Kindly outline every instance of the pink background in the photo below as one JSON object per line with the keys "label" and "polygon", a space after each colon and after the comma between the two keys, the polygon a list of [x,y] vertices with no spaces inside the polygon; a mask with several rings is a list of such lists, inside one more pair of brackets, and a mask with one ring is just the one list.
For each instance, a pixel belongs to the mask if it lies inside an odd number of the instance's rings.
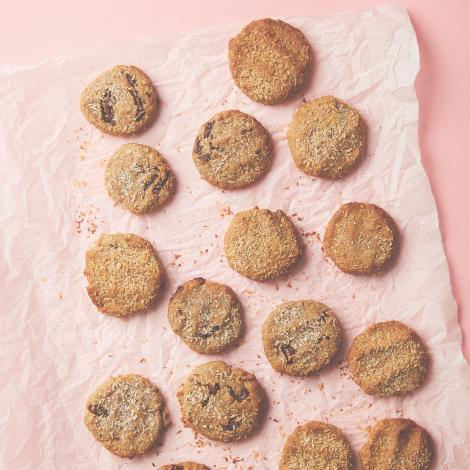
{"label": "pink background", "polygon": [[[470,287],[470,249],[469,235],[470,225],[470,182],[470,149],[468,108],[470,103],[470,68],[468,57],[470,38],[470,0],[399,0],[409,11],[418,36],[421,56],[421,69],[416,85],[420,108],[420,142],[424,167],[429,177],[436,199],[446,252],[450,266],[453,291],[459,305],[460,320],[464,331],[464,352],[470,360]],[[384,3],[377,0],[252,0],[244,1],[202,0],[192,1],[174,0],[164,1],[141,0],[130,7],[132,2],[120,0],[83,0],[79,2],[65,2],[57,0],[34,2],[19,0],[2,5],[0,19],[0,64],[32,64],[53,56],[80,54],[93,49],[129,39],[151,37],[161,32],[174,32],[226,23],[243,22],[256,18],[301,15],[319,16]],[[237,2],[237,8],[229,7]],[[425,291],[416,294],[426,296]]]}

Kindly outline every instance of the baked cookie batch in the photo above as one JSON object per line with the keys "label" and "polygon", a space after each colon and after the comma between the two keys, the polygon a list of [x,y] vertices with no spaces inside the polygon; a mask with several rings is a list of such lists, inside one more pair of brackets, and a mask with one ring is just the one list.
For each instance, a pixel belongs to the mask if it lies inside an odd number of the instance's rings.
{"label": "baked cookie batch", "polygon": [[[311,77],[312,53],[308,42],[300,30],[282,21],[265,19],[252,22],[228,43],[229,68],[236,86],[251,99],[266,105],[275,105],[295,98]],[[251,436],[262,424],[267,398],[255,375],[217,360],[198,365],[182,384],[177,396],[184,425],[214,441],[231,442]],[[157,253],[150,242],[134,234],[103,234],[87,252],[85,270],[89,296],[100,312],[120,317],[150,309],[160,295],[164,277]],[[299,106],[288,128],[288,143],[295,166],[307,175],[334,180],[347,176],[360,164],[366,144],[366,127],[357,109],[333,96],[321,96]],[[96,439],[117,456],[130,458],[143,453],[156,443],[168,422],[163,398],[158,388],[144,377],[132,374],[109,378],[87,399],[84,423]],[[340,318],[326,305],[310,299],[282,302],[267,316],[262,329],[262,342],[267,360],[275,371],[297,378],[319,373],[333,362],[344,340]],[[197,130],[191,158],[201,177],[211,185],[226,190],[242,189],[260,179],[270,169],[273,149],[270,133],[254,117],[235,109],[217,113]],[[427,379],[430,359],[426,347],[416,332],[397,320],[373,324],[355,338],[348,352],[350,376],[365,393],[379,398],[405,395],[418,389]],[[302,246],[295,226],[283,211],[254,208],[235,214],[225,234],[224,251],[229,266],[239,274],[260,283],[290,272],[302,257]],[[238,297],[229,286],[197,277],[177,288],[168,305],[168,321],[172,330],[189,348],[201,354],[217,354],[237,345],[243,330],[243,317]],[[393,219],[382,208],[370,203],[350,202],[342,205],[331,217],[323,238],[323,252],[341,271],[354,275],[383,275],[395,260],[399,247],[399,232]],[[83,90],[80,105],[85,118],[102,132],[118,136],[134,136],[152,124],[158,109],[157,93],[149,77],[135,66],[119,65],[99,76]],[[122,144],[106,165],[104,187],[113,201],[137,215],[154,211],[171,202],[177,179],[164,157],[156,149],[136,143]],[[359,456],[363,470],[427,470],[432,464],[433,446],[429,433],[409,419],[384,419],[373,426]],[[353,454],[346,436],[334,425],[311,420],[296,428],[285,442],[279,465],[280,470],[348,470],[353,468]],[[209,467],[192,461],[164,465],[160,470],[203,470]]]}

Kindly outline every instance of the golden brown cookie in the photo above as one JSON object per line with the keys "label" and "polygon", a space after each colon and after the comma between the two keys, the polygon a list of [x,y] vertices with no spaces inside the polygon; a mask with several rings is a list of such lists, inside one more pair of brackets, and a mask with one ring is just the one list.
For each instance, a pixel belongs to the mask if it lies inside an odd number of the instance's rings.
{"label": "golden brown cookie", "polygon": [[266,19],[260,19],[252,22],[243,28],[240,33],[229,41],[228,53],[230,70],[236,85],[251,99],[258,102],[271,105],[280,103],[295,95],[305,84],[309,78],[312,65],[312,57],[310,45],[300,30],[280,20]]}
{"label": "golden brown cookie", "polygon": [[225,253],[230,267],[239,273],[255,281],[263,281],[275,278],[287,272],[294,266],[301,256],[301,246],[294,226],[289,218],[280,210],[273,212],[266,209],[253,208],[249,210],[236,213],[225,235],[224,246]]}
{"label": "golden brown cookie", "polygon": [[146,240],[134,234],[117,234],[103,234],[97,241],[94,246],[87,251],[86,258],[85,275],[88,281],[88,294],[93,302],[101,312],[117,316],[123,316],[150,308],[159,296],[163,274],[156,254],[151,244]]}
{"label": "golden brown cookie", "polygon": [[210,470],[209,467],[205,466],[206,465],[199,464],[192,462],[179,462],[181,463],[171,464],[162,466],[157,470]]}
{"label": "golden brown cookie", "polygon": [[164,408],[163,399],[158,389],[147,379],[139,375],[131,374],[108,378],[87,400],[84,422],[97,441],[101,442],[105,448],[119,457],[130,458],[142,454],[155,444],[167,420]]}
{"label": "golden brown cookie", "polygon": [[382,397],[407,394],[420,387],[426,379],[429,365],[429,356],[421,339],[412,329],[398,321],[387,321],[371,325],[354,339],[348,355],[349,368],[353,379],[367,394]]}
{"label": "golden brown cookie", "polygon": [[118,65],[104,72],[88,85],[82,93],[80,103],[81,110],[86,119],[93,125],[105,133],[120,136],[128,136],[138,133],[150,125],[157,113],[157,93],[149,77],[137,67],[124,65]]}
{"label": "golden brown cookie", "polygon": [[370,431],[367,442],[363,446],[360,451],[361,470],[426,470],[431,468],[433,453],[433,447],[432,440],[426,430],[419,426],[414,421],[407,419],[385,419],[378,422]]}
{"label": "golden brown cookie", "polygon": [[195,431],[213,440],[227,442],[236,441],[251,435],[259,425],[264,401],[264,393],[254,375],[238,368],[233,368],[221,361],[212,361],[197,367],[184,383],[178,393],[182,420],[185,425],[190,427]]}
{"label": "golden brown cookie", "polygon": [[335,426],[321,422],[315,421],[310,421],[303,425],[298,427],[289,435],[283,449],[280,463],[279,470],[352,470],[352,451],[346,439],[340,430]]}
{"label": "golden brown cookie", "polygon": [[116,203],[121,204],[132,213],[143,214],[161,206],[167,202],[174,193],[175,185],[175,177],[169,165],[160,153],[149,146],[133,143],[129,143],[121,146],[114,154],[108,163],[105,172],[105,186],[109,195]]}
{"label": "golden brown cookie", "polygon": [[215,282],[207,281],[203,278],[195,278],[178,287],[175,293],[170,300],[168,308],[168,320],[173,331],[194,351],[204,354],[220,353],[236,343],[241,333],[242,326],[241,307],[236,295],[230,287]]}
{"label": "golden brown cookie", "polygon": [[357,110],[346,103],[332,96],[322,96],[300,106],[295,113],[288,130],[288,143],[294,161],[297,167],[307,175],[333,179],[337,179],[347,175],[353,170],[363,156],[365,145],[365,127]]}
{"label": "golden brown cookie", "polygon": [[265,321],[262,330],[262,340],[265,353],[272,367],[279,372],[295,376],[308,376],[320,370],[330,364],[340,347],[342,334],[340,324],[333,312],[325,305],[319,302],[307,300],[285,302],[279,305],[272,311]]}
{"label": "golden brown cookie", "polygon": [[271,167],[272,152],[270,136],[264,127],[253,117],[237,110],[229,110],[216,114],[200,128],[195,143],[193,151],[193,160],[202,178],[211,184],[223,189],[237,189],[249,185],[259,178]]}
{"label": "golden brown cookie", "polygon": [[342,205],[335,213],[327,225],[323,241],[323,248],[326,255],[331,258],[338,268],[347,273],[354,274],[376,274],[384,271],[393,261],[398,251],[399,237],[397,226],[391,217],[382,209],[374,204],[351,202]]}

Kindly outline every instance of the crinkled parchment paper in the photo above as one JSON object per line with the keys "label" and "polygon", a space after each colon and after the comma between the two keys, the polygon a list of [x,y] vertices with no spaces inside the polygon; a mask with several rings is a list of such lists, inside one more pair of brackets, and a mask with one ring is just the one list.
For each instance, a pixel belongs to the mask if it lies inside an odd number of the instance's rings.
{"label": "crinkled parchment paper", "polygon": [[[315,52],[314,78],[305,93],[286,105],[271,107],[253,103],[235,87],[230,76],[226,56],[228,39],[241,29],[239,25],[127,43],[78,58],[53,60],[31,69],[0,76],[0,205],[2,327],[0,407],[0,460],[2,469],[93,469],[150,468],[183,459],[193,459],[217,469],[276,469],[284,440],[297,424],[313,419],[327,421],[342,428],[356,451],[362,445],[366,428],[380,418],[399,416],[411,417],[430,431],[437,449],[436,468],[456,470],[470,467],[470,371],[461,354],[461,339],[433,197],[420,161],[417,131],[418,107],[413,84],[420,63],[416,38],[406,13],[398,7],[387,6],[323,18],[291,18],[287,20],[304,31]],[[243,303],[247,330],[240,347],[218,357],[254,372],[270,397],[268,415],[255,437],[229,445],[210,442],[182,426],[175,396],[178,387],[193,367],[218,356],[206,357],[190,351],[169,328],[166,312],[169,297],[179,284],[198,275],[231,285]],[[177,196],[162,212],[138,218],[113,205],[102,186],[105,161],[126,140],[104,135],[86,123],[79,110],[79,95],[86,84],[102,71],[118,63],[139,65],[155,81],[161,101],[161,110],[154,126],[142,135],[129,140],[156,146],[171,164],[178,178]],[[167,278],[164,296],[152,311],[124,320],[100,315],[87,297],[83,272],[85,250],[103,232],[133,232],[152,240],[165,266]],[[140,458],[120,460],[92,439],[82,421],[86,397],[111,374],[142,373],[159,386],[166,399],[172,423],[159,446]],[[368,125],[369,143],[364,163],[352,176],[337,182],[309,178],[294,168],[286,141],[286,130],[294,110],[305,99],[331,93],[358,107]],[[404,399],[374,399],[361,392],[348,376],[343,358],[354,336],[372,322],[399,318],[421,333],[432,354],[432,373],[424,388]],[[336,364],[316,377],[299,380],[272,371],[261,350],[260,331],[264,318],[281,300],[314,298],[334,308],[345,329],[345,345]],[[197,128],[219,110],[236,108],[253,115],[270,130],[276,147],[273,169],[255,186],[230,193],[217,190],[200,179],[190,155]],[[247,280],[229,269],[223,255],[223,235],[234,213],[256,205],[289,213],[301,233],[307,250],[301,266],[289,277],[263,284]],[[341,272],[322,255],[320,239],[335,208],[347,201],[369,201],[384,207],[398,223],[404,241],[397,265],[383,277],[354,277]]]}

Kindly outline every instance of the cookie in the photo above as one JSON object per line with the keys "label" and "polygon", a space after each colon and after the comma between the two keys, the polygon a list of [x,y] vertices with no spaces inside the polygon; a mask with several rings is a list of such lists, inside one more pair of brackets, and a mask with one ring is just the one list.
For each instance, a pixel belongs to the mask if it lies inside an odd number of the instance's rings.
{"label": "cookie", "polygon": [[127,136],[136,134],[149,126],[156,116],[158,99],[156,91],[149,77],[137,67],[124,65],[118,65],[104,72],[88,85],[82,93],[80,103],[81,111],[88,122],[107,134],[119,136]]}
{"label": "cookie", "polygon": [[300,30],[280,20],[266,19],[260,19],[252,22],[243,28],[240,33],[229,41],[228,55],[230,70],[234,81],[240,90],[253,100],[265,104],[272,105],[281,103],[295,95],[306,83],[310,75],[312,64],[312,57],[310,45]]}
{"label": "cookie", "polygon": [[365,145],[365,127],[357,110],[343,101],[331,96],[324,96],[313,100],[301,105],[295,113],[288,130],[288,143],[296,167],[308,175],[332,179],[338,179],[347,175],[354,169],[363,156]]}
{"label": "cookie", "polygon": [[146,240],[134,234],[105,234],[100,237],[92,248],[87,251],[86,258],[85,275],[88,281],[87,291],[91,300],[101,312],[120,317],[137,312],[146,310],[152,306],[159,296],[163,276],[157,256],[151,244]]}
{"label": "cookie", "polygon": [[310,421],[303,425],[298,427],[289,435],[283,449],[280,463],[279,470],[352,470],[352,451],[346,439],[340,430],[335,426],[321,422],[315,421]]}
{"label": "cookie", "polygon": [[193,160],[202,178],[211,184],[222,189],[238,189],[251,184],[262,176],[271,166],[272,152],[270,136],[264,127],[253,117],[237,110],[229,110],[216,114],[200,128],[195,143],[193,151]]}
{"label": "cookie", "polygon": [[370,430],[367,442],[363,446],[360,451],[361,470],[426,470],[431,468],[433,456],[433,447],[432,440],[426,430],[419,426],[413,421],[409,419],[400,419],[385,419],[380,421]]}
{"label": "cookie", "polygon": [[241,307],[236,295],[230,287],[214,282],[207,281],[202,278],[195,278],[178,287],[175,293],[170,300],[168,308],[168,320],[172,329],[192,350],[204,354],[210,354],[219,353],[227,349],[237,341],[241,333],[242,326]]}
{"label": "cookie", "polygon": [[371,325],[354,339],[348,355],[349,368],[352,378],[367,394],[382,397],[407,394],[415,390],[422,385],[427,376],[429,364],[429,356],[421,339],[412,329],[398,321],[388,321]]}
{"label": "cookie", "polygon": [[210,470],[209,467],[205,466],[206,465],[199,464],[192,462],[180,462],[180,463],[161,466],[158,470]]}
{"label": "cookie", "polygon": [[265,321],[262,330],[262,340],[265,353],[272,367],[279,372],[294,376],[308,376],[320,370],[330,364],[339,349],[342,335],[341,327],[334,313],[325,305],[315,301],[301,300],[285,302],[279,305],[272,311]]}
{"label": "cookie", "polygon": [[297,262],[301,255],[301,245],[294,226],[289,218],[280,210],[273,212],[266,209],[253,208],[249,210],[237,213],[234,217],[225,235],[224,244],[225,255],[231,268],[246,277],[256,281],[263,281],[276,278],[290,270]]}
{"label": "cookie", "polygon": [[264,393],[254,375],[238,368],[233,368],[221,361],[212,361],[197,367],[185,381],[178,393],[182,420],[185,425],[191,427],[194,431],[203,435],[212,440],[227,442],[236,441],[244,438],[253,433],[260,423],[260,419],[264,402]]}
{"label": "cookie", "polygon": [[84,420],[85,424],[96,440],[112,453],[120,457],[129,458],[142,454],[155,444],[167,420],[162,397],[158,389],[147,379],[139,375],[131,374],[108,378],[89,398],[86,404],[86,410]]}
{"label": "cookie", "polygon": [[344,272],[352,274],[364,274],[368,275],[381,273],[389,267],[397,254],[399,242],[399,236],[397,226],[391,217],[381,208],[373,204],[350,202],[342,205],[335,213],[327,225],[323,241],[323,248],[326,255],[331,258],[338,268]]}
{"label": "cookie", "polygon": [[160,153],[149,146],[132,143],[121,145],[110,159],[105,170],[105,187],[109,195],[117,204],[121,204],[133,214],[144,214],[165,204],[173,195],[175,188],[175,177],[169,165]]}

